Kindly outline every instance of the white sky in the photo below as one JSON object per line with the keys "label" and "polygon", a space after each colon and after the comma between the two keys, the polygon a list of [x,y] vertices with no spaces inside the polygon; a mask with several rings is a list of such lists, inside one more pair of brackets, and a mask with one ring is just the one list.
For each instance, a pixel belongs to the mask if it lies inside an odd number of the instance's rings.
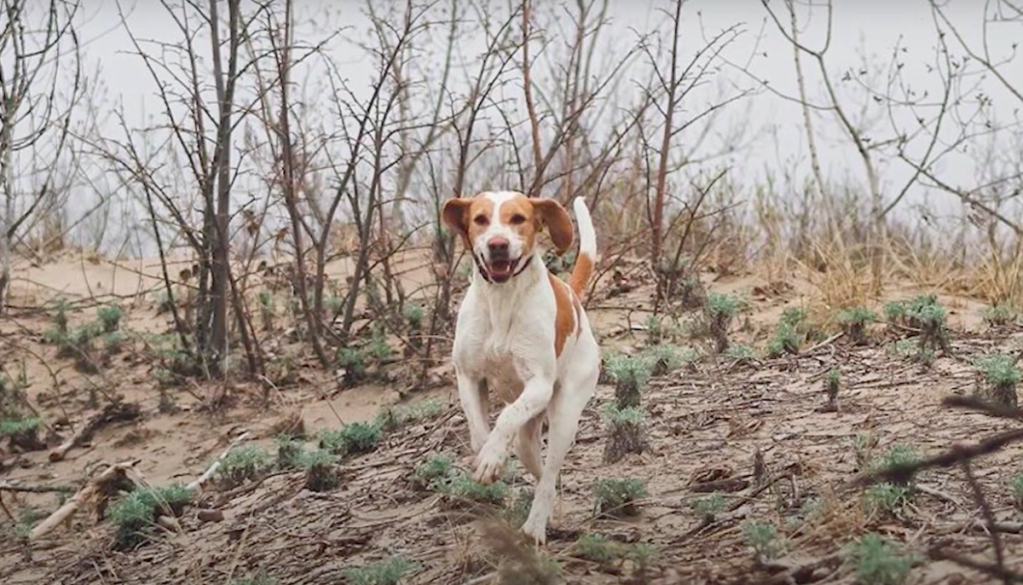
{"label": "white sky", "polygon": [[[855,82],[839,82],[844,72],[867,67],[877,89],[883,89],[883,79],[896,45],[903,46],[904,76],[919,90],[936,90],[940,81],[930,69],[937,40],[930,6],[926,0],[835,0],[833,36],[827,58],[832,80],[840,87],[842,102],[855,120],[875,120],[866,134],[878,141],[893,135],[884,107],[871,101]],[[86,42],[85,55],[92,67],[98,66],[106,97],[100,105],[105,110],[121,105],[129,126],[140,127],[159,119],[163,108],[156,96],[156,85],[139,56],[133,55],[127,32],[120,22],[119,9],[127,14],[127,24],[138,38],[175,43],[180,37],[165,9],[155,0],[88,0],[80,33]],[[749,189],[767,178],[794,174],[797,188],[809,174],[802,110],[797,105],[766,91],[729,107],[714,125],[720,141],[744,128],[749,146],[732,156],[732,181]],[[682,45],[687,57],[703,46],[705,37],[726,27],[742,24],[744,33],[721,54],[732,64],[749,63],[749,71],[783,94],[796,95],[792,49],[778,33],[759,0],[690,0],[685,6]],[[296,0],[300,24],[297,35],[312,42],[342,30],[328,48],[356,92],[366,92],[376,65],[352,44],[367,37],[369,26],[363,2],[352,0]],[[670,1],[619,1],[611,2],[612,26],[603,33],[607,57],[612,58],[635,46],[638,33],[666,26],[666,19],[659,9],[671,9]],[[863,185],[865,178],[862,165],[830,112],[816,112],[814,117],[825,175],[834,181]],[[946,12],[967,41],[980,48],[985,14],[996,9],[997,1],[950,0]],[[695,93],[683,107],[684,116],[695,112],[722,92],[752,85],[751,76],[723,63],[713,85]],[[1023,18],[1014,22],[989,24],[987,34],[991,54],[1001,57],[1011,54],[1011,44],[1023,38]],[[1021,103],[993,82],[976,79],[995,100],[991,110],[999,120],[1019,124]],[[975,185],[978,181],[970,153],[948,160],[941,168],[943,179],[955,185]],[[327,119],[331,114],[322,79],[313,67],[306,69],[301,95]],[[819,47],[825,31],[824,12],[820,7],[810,11],[800,8],[803,42]],[[906,165],[881,158],[879,166],[883,189],[890,197],[910,175]],[[901,210],[912,211],[911,205],[924,202],[939,212],[956,212],[955,198],[917,189]],[[482,51],[482,36],[466,34],[459,47],[460,58],[471,59]],[[810,58],[802,57],[814,101],[822,101],[820,79]],[[439,68],[443,53],[440,48],[425,48],[424,66]],[[1001,68],[1010,79],[1023,80],[1023,66],[1017,60]],[[106,116],[101,133],[123,137],[113,118]],[[638,63],[630,71],[630,77],[646,79],[650,70]],[[636,85],[624,84],[619,90],[626,101],[636,96]],[[768,0],[783,19],[788,19],[782,0]],[[559,3],[536,0],[537,10],[551,11]],[[383,12],[404,5],[393,1],[377,4]],[[904,110],[896,120],[901,125],[909,124],[913,116]],[[492,2],[491,13],[508,10],[505,2]],[[1004,155],[1015,145],[1003,141],[995,150]],[[118,188],[102,181],[92,189]],[[545,83],[542,70],[536,74],[539,84]],[[963,52],[953,43],[952,52],[959,56]],[[508,90],[518,95],[518,84]],[[572,23],[561,22],[567,32]],[[557,41],[558,31],[548,32]]]}

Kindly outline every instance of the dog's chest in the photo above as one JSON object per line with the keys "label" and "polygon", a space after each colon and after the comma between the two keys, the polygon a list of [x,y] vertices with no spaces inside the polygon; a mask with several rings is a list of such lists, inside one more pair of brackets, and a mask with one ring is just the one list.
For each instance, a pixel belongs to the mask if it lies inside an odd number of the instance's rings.
{"label": "dog's chest", "polygon": [[482,355],[484,362],[483,366],[489,391],[504,402],[509,403],[517,399],[523,388],[523,383],[516,365],[516,358],[508,344],[490,342],[484,345]]}

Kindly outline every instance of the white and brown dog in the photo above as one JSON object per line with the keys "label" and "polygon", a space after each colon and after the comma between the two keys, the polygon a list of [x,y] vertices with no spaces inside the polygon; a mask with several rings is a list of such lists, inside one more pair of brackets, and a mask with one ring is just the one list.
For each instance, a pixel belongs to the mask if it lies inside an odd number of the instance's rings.
{"label": "white and brown dog", "polygon": [[[556,482],[567,453],[574,443],[581,414],[595,391],[601,363],[599,349],[581,303],[596,260],[596,239],[592,221],[584,200],[576,197],[573,206],[579,226],[580,249],[572,272],[566,283],[547,271],[536,236],[545,226],[560,256],[573,244],[573,226],[566,210],[556,200],[529,198],[518,192],[484,192],[474,197],[449,199],[443,207],[444,223],[460,234],[477,267],[458,313],[453,353],[459,395],[470,433],[477,482],[489,485],[501,476],[514,438],[518,457],[527,471],[537,479],[534,500],[522,530],[539,544],[546,543],[546,527],[556,499]],[[488,389],[495,391],[507,404],[490,430]],[[541,435],[544,419],[549,427],[547,457],[541,462]]]}

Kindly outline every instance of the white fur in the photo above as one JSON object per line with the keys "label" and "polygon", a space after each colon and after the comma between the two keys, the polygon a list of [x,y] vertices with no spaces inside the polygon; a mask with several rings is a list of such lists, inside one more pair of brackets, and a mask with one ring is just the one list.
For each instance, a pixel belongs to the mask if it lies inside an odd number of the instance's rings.
{"label": "white fur", "polygon": [[[555,331],[556,301],[539,248],[532,250],[533,260],[519,275],[504,283],[489,283],[476,272],[458,312],[453,354],[460,400],[468,424],[475,461],[475,480],[488,484],[501,477],[513,439],[522,465],[537,479],[534,500],[522,530],[539,544],[546,542],[546,527],[556,499],[556,482],[566,456],[575,441],[580,415],[595,392],[600,366],[599,349],[584,311],[579,312],[580,326],[567,337],[560,356],[555,356]],[[573,202],[580,233],[580,252],[596,260],[596,243],[592,220],[581,197]],[[523,245],[508,227],[498,225],[498,206],[510,196],[504,193],[487,193],[496,203],[491,225],[480,239],[485,246],[486,239],[496,234],[509,238],[510,247]],[[517,398],[502,410],[491,431],[489,427],[487,387],[504,395],[522,389]],[[545,460],[540,461],[540,433],[544,417],[548,424],[548,448]]]}
{"label": "white fur", "polygon": [[509,225],[499,222],[501,205],[515,197],[518,193],[510,192],[489,192],[481,195],[493,201],[492,221],[480,234],[473,243],[474,251],[478,256],[490,261],[490,251],[487,244],[495,237],[503,237],[509,241],[508,255],[510,259],[517,259],[521,256],[524,243],[515,231]]}

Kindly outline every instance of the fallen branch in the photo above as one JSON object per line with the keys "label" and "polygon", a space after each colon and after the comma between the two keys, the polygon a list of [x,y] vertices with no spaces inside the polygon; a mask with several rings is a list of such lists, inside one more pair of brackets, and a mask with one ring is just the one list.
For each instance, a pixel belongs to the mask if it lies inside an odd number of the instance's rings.
{"label": "fallen branch", "polygon": [[887,468],[866,474],[854,480],[845,486],[847,488],[864,486],[879,481],[891,481],[895,483],[906,483],[916,474],[926,469],[933,468],[949,468],[971,459],[996,452],[1010,444],[1023,440],[1023,429],[1015,429],[994,435],[973,445],[954,445],[944,452],[932,457],[920,460],[912,463],[895,465]]}
{"label": "fallen branch", "polygon": [[113,493],[114,489],[126,482],[132,482],[126,476],[127,471],[134,468],[139,461],[138,459],[112,465],[90,480],[81,488],[65,503],[48,517],[32,529],[29,535],[29,541],[33,541],[44,536],[66,521],[86,503],[97,495]]}
{"label": "fallen branch", "polygon": [[250,432],[246,431],[234,439],[230,444],[217,458],[204,473],[185,487],[190,491],[195,491],[201,488],[217,471],[220,467],[224,458],[228,455],[229,452],[242,442],[246,440],[251,436]]}
{"label": "fallen branch", "polygon": [[49,462],[55,462],[63,460],[69,451],[89,441],[97,430],[111,423],[137,420],[141,415],[141,409],[137,404],[129,403],[110,403],[105,406],[102,411],[91,418],[82,426],[67,440],[49,453]]}
{"label": "fallen branch", "polygon": [[989,403],[979,398],[972,396],[947,396],[943,401],[943,405],[955,408],[960,408],[977,411],[990,416],[998,418],[1017,419],[1015,420],[1023,419],[1023,410],[1003,407]]}

